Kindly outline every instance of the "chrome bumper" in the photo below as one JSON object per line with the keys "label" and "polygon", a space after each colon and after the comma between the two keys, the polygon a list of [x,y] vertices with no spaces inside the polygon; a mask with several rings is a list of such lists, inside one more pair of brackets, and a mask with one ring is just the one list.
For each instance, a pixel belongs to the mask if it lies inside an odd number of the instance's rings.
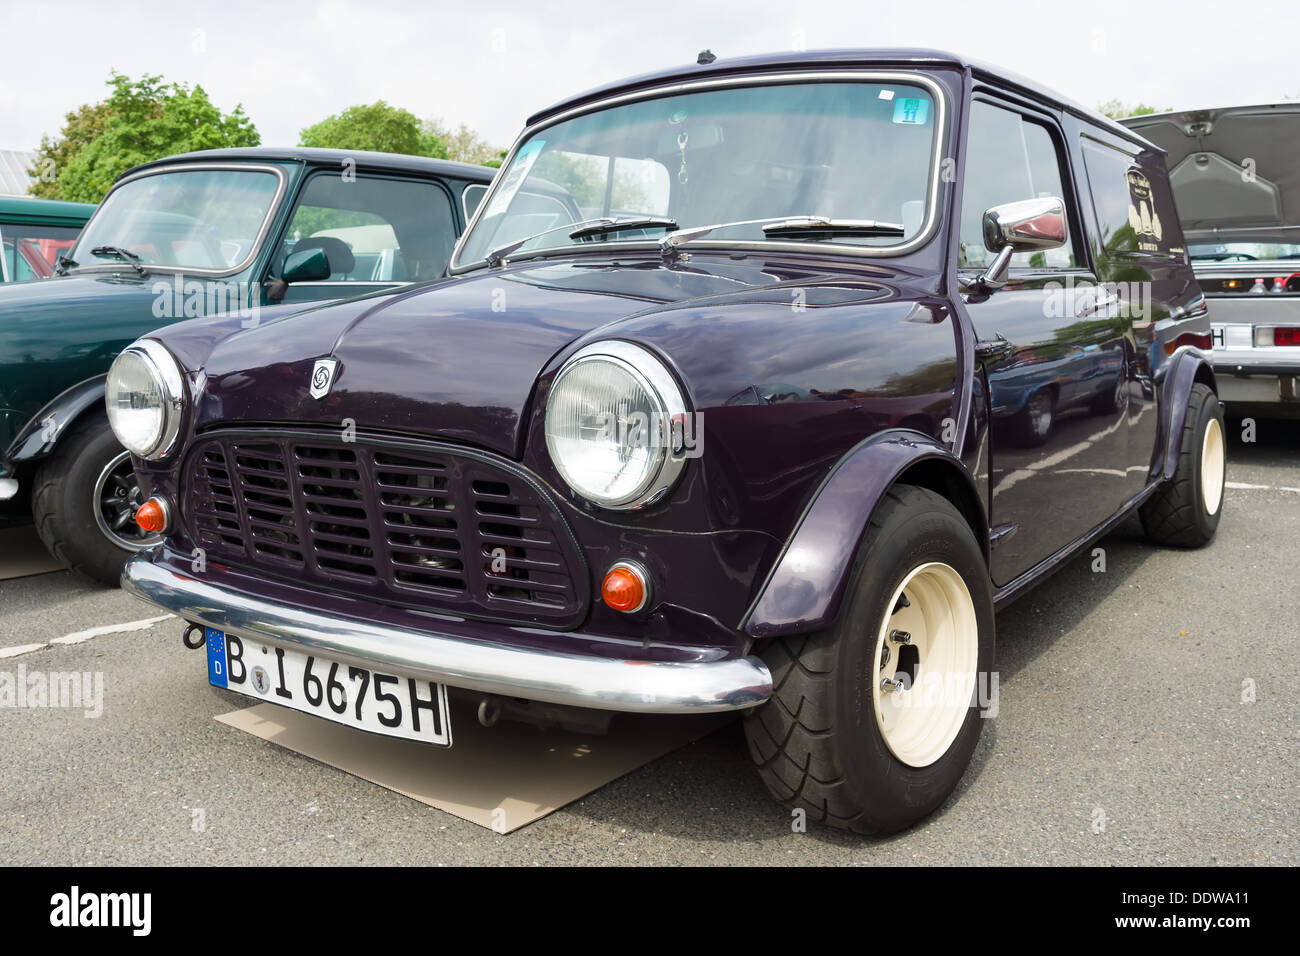
{"label": "chrome bumper", "polygon": [[1297,379],[1300,375],[1300,348],[1218,348],[1210,352],[1211,367],[1215,370],[1220,399],[1225,402],[1294,404],[1300,399]]}
{"label": "chrome bumper", "polygon": [[761,703],[772,695],[771,675],[765,664],[755,657],[701,663],[655,662],[611,659],[506,646],[332,616],[223,589],[160,566],[141,553],[127,562],[121,581],[124,590],[187,621],[216,628],[246,639],[303,651],[347,663],[443,683],[449,687],[587,708],[651,714],[700,713],[745,709]]}

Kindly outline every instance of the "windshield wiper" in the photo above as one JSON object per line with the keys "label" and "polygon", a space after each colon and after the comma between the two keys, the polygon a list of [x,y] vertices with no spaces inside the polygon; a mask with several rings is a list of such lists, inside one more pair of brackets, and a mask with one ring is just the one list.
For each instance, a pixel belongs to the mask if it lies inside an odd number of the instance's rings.
{"label": "windshield wiper", "polygon": [[66,277],[68,268],[74,268],[79,265],[76,261],[65,255],[60,254],[57,259],[56,274]]}
{"label": "windshield wiper", "polygon": [[815,239],[837,235],[904,236],[904,227],[899,224],[878,222],[874,220],[837,220],[824,217],[806,216],[796,217],[780,216],[713,224],[676,230],[659,241],[661,253],[666,256],[674,255],[677,248],[684,243],[703,237],[716,230],[747,225],[763,225],[764,237],[787,237]]}
{"label": "windshield wiper", "polygon": [[[652,225],[662,225],[666,228],[676,228],[676,221],[669,219],[654,219],[650,222],[650,217],[642,217],[635,219],[618,219],[611,217],[600,217],[573,223],[559,225],[502,245],[490,251],[485,257],[485,261],[489,267],[494,267],[502,263],[505,258],[529,242],[555,232],[570,229],[569,238],[580,238],[584,235],[594,235],[607,230],[611,231],[618,228],[642,228]],[[596,229],[592,232],[586,232],[587,229]]]}
{"label": "windshield wiper", "polygon": [[906,233],[902,224],[870,220],[835,219],[816,216],[799,216],[763,226],[763,233],[768,236],[786,238],[819,239],[858,235],[872,237],[902,237]]}
{"label": "windshield wiper", "polygon": [[141,277],[147,276],[147,272],[141,264],[141,260],[139,256],[118,246],[102,245],[92,249],[91,254],[97,256],[110,256],[130,264]]}
{"label": "windshield wiper", "polygon": [[643,228],[662,228],[670,230],[676,229],[678,224],[675,219],[663,217],[647,216],[633,218],[621,219],[584,226],[569,233],[569,239],[578,239],[634,229]]}

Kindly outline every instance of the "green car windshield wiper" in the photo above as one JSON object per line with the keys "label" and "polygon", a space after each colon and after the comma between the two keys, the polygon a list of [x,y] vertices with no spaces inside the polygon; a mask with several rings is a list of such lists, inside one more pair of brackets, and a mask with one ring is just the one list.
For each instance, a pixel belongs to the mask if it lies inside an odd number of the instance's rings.
{"label": "green car windshield wiper", "polygon": [[498,265],[508,256],[532,240],[567,229],[572,230],[568,237],[576,239],[588,235],[594,235],[623,228],[644,228],[660,224],[666,228],[676,228],[676,220],[647,217],[640,217],[633,219],[619,219],[611,217],[600,217],[591,219],[555,226],[502,245],[490,251],[485,257],[486,263],[491,267]]}
{"label": "green car windshield wiper", "polygon": [[56,274],[63,276],[68,274],[67,270],[79,266],[76,261],[65,255],[60,254],[57,259]]}
{"label": "green car windshield wiper", "polygon": [[140,276],[146,276],[147,272],[142,265],[139,256],[118,246],[103,245],[92,248],[91,255],[105,257],[114,257],[131,265]]}

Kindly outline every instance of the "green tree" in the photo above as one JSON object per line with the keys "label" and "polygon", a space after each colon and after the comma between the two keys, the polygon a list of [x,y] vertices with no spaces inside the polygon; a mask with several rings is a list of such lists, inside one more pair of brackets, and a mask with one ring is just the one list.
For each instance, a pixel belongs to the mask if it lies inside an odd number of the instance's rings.
{"label": "green tree", "polygon": [[489,166],[499,166],[506,152],[490,144],[476,132],[463,123],[455,130],[443,125],[439,120],[428,120],[423,123],[423,130],[436,137],[446,145],[447,152],[446,158],[457,161]]}
{"label": "green tree", "polygon": [[352,106],[300,131],[300,146],[310,147],[373,151],[447,158],[447,146],[433,130],[426,128],[411,112],[380,101],[373,104]]}
{"label": "green tree", "polygon": [[1118,99],[1111,99],[1099,105],[1098,111],[1110,118],[1116,120],[1128,117],[1154,114],[1158,112],[1169,112],[1170,108],[1159,109],[1139,103],[1131,108]]}
{"label": "green tree", "polygon": [[31,189],[32,195],[76,201],[99,202],[122,172],[141,163],[193,150],[257,145],[261,138],[240,105],[226,115],[211,102],[202,87],[163,82],[162,76],[146,74],[136,81],[113,70],[107,84],[113,92],[103,103],[83,106],[67,115],[64,129],[57,139],[43,138],[31,173],[38,179]]}

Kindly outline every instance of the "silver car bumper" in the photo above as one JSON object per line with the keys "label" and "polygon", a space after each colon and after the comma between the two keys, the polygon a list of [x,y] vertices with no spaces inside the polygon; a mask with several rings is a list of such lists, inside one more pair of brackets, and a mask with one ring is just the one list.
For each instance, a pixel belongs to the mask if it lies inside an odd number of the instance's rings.
{"label": "silver car bumper", "polygon": [[143,553],[129,560],[122,575],[122,589],[185,620],[274,646],[282,646],[373,669],[440,682],[454,688],[602,710],[662,714],[728,711],[756,706],[772,696],[772,679],[766,665],[756,657],[697,663],[622,660],[512,647],[332,616],[220,588],[155,564]]}
{"label": "silver car bumper", "polygon": [[1254,348],[1215,348],[1210,353],[1211,365],[1215,372],[1220,398],[1222,402],[1295,404],[1300,400],[1300,349],[1292,347]]}

